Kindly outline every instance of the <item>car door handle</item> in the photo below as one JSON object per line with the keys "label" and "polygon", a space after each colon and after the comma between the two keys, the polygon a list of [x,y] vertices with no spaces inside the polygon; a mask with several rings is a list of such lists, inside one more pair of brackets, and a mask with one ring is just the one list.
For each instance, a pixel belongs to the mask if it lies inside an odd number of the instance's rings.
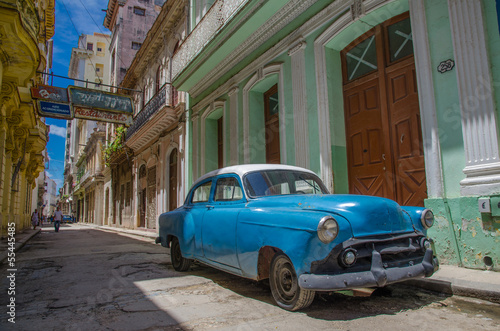
{"label": "car door handle", "polygon": [[214,206],[210,205],[206,205],[206,208],[209,210],[214,208]]}

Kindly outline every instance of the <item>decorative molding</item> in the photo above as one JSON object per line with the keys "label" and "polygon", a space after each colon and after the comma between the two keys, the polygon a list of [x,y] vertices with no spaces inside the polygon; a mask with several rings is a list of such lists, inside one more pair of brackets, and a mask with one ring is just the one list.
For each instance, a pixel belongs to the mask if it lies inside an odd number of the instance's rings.
{"label": "decorative molding", "polygon": [[[248,56],[270,38],[294,20],[308,8],[316,2],[315,0],[291,0],[270,19],[267,21],[256,31],[235,49],[232,53],[227,56],[188,92],[195,97],[205,90],[222,75]],[[232,35],[241,26],[236,24],[231,31],[228,31],[228,35]],[[244,22],[243,18],[241,21]]]}
{"label": "decorative molding", "polygon": [[234,82],[239,82],[250,76],[252,76],[261,68],[280,55],[287,51],[289,47],[289,45],[293,43],[297,35],[301,35],[305,37],[312,33],[317,29],[344,11],[346,7],[353,1],[351,0],[338,0],[326,7],[312,18],[301,26],[292,34],[290,34],[281,40],[247,66],[243,68],[230,79],[217,88],[196,105],[192,106],[193,109],[202,103],[202,107],[206,106],[209,102],[204,100],[213,100],[227,92],[234,84]]}
{"label": "decorative molding", "polygon": [[193,179],[192,177],[193,182],[200,176],[198,171],[199,167],[199,162],[200,162],[198,153],[199,143],[200,143],[198,126],[199,124],[199,115],[198,113],[193,115],[191,118],[192,122],[192,173]]}
{"label": "decorative molding", "polygon": [[289,49],[288,54],[288,56],[292,57],[294,54],[300,50],[304,50],[305,49],[307,45],[305,41],[301,38],[301,40],[299,41]]}
{"label": "decorative molding", "polygon": [[230,165],[237,165],[239,162],[239,102],[238,104],[239,89],[238,87],[234,87],[229,90],[228,94],[229,98],[229,110],[230,132],[230,137],[232,138],[229,143],[230,143]]}
{"label": "decorative molding", "polygon": [[295,165],[307,168],[309,168],[309,138],[307,106],[306,78],[305,57],[305,52],[306,44],[304,41],[300,41],[290,49],[288,53],[291,58],[292,78],[293,115],[295,146]]}
{"label": "decorative molding", "polygon": [[362,16],[364,13],[363,0],[353,0],[353,3],[350,8],[352,17],[352,20],[355,20]]}

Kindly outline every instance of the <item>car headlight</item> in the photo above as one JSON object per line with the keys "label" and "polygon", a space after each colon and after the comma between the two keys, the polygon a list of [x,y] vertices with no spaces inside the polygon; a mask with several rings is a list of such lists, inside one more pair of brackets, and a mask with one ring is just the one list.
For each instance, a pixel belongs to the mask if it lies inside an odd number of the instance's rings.
{"label": "car headlight", "polygon": [[334,218],[330,216],[326,216],[321,219],[318,225],[317,232],[318,232],[318,236],[321,241],[326,244],[331,242],[335,239],[338,234],[338,226],[337,222]]}
{"label": "car headlight", "polygon": [[422,212],[421,217],[421,222],[424,228],[428,229],[429,228],[433,225],[434,221],[434,216],[431,210],[427,209],[426,209]]}

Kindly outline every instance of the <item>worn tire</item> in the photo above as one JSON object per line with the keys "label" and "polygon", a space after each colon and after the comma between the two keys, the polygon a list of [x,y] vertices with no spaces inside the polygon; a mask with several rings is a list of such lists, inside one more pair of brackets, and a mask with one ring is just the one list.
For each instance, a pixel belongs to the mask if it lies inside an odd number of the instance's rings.
{"label": "worn tire", "polygon": [[274,256],[271,263],[270,274],[270,286],[273,297],[278,306],[289,311],[296,311],[308,307],[313,302],[315,295],[315,291],[303,289],[299,287],[297,277],[292,263],[286,255],[279,253]]}
{"label": "worn tire", "polygon": [[187,271],[189,268],[193,260],[184,258],[181,251],[179,242],[177,238],[173,238],[171,242],[170,251],[171,258],[171,262],[173,266],[176,271]]}

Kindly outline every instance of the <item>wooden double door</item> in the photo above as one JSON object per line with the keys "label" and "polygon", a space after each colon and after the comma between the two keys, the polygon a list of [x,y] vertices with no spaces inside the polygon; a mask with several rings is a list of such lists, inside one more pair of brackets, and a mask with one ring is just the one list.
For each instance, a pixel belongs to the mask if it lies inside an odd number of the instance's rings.
{"label": "wooden double door", "polygon": [[376,27],[356,40],[342,51],[344,103],[350,193],[385,197],[395,200],[402,205],[422,206],[427,193],[423,148],[411,29],[409,18],[406,13]]}

